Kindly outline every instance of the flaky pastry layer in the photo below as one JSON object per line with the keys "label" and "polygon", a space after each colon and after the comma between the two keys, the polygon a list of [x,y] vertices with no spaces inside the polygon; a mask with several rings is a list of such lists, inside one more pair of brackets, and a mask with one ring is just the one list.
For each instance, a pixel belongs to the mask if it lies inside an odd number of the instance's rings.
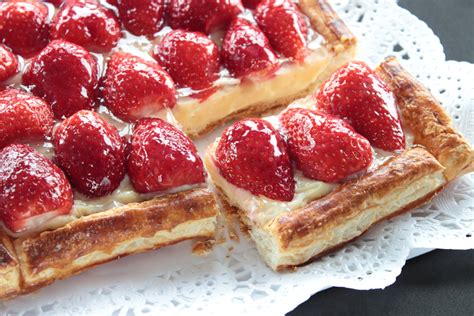
{"label": "flaky pastry layer", "polygon": [[106,211],[83,217],[57,229],[32,236],[10,240],[6,235],[2,235],[0,247],[0,298],[10,298],[17,295],[27,293],[61,279],[66,278],[98,265],[127,255],[161,247],[196,237],[214,237],[218,208],[214,195],[207,189],[199,188],[165,196],[140,203],[133,203]]}

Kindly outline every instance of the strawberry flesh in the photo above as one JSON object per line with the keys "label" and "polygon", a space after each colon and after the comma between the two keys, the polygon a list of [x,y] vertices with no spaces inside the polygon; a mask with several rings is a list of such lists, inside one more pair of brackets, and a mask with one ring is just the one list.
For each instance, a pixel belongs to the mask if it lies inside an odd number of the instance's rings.
{"label": "strawberry flesh", "polygon": [[182,29],[190,31],[197,31],[205,33],[209,33],[213,30],[224,27],[227,24],[236,16],[243,11],[241,0],[170,0],[167,15],[169,25],[175,29]]}
{"label": "strawberry flesh", "polygon": [[176,93],[173,80],[155,61],[147,61],[141,58],[128,53],[116,52],[111,56],[106,73],[103,88],[103,93],[105,104],[115,115],[125,121],[133,121],[141,118],[148,117],[164,108],[172,108],[176,103]]}
{"label": "strawberry flesh", "polygon": [[278,59],[270,45],[269,41],[263,33],[257,26],[242,18],[237,18],[231,24],[224,38],[221,54],[223,63],[232,74],[237,77],[243,77],[257,72],[260,74],[264,73],[267,76],[273,74],[278,65]]}
{"label": "strawberry flesh", "polygon": [[302,171],[305,176],[312,179],[331,183],[340,181],[352,174],[367,169],[373,161],[372,151],[369,142],[362,136],[356,133],[351,126],[342,120],[321,112],[299,108],[291,108],[279,115],[283,132],[287,139],[289,150],[292,158],[295,162],[298,169]]}
{"label": "strawberry flesh", "polygon": [[64,171],[70,180],[72,185],[77,191],[90,197],[99,197],[107,195],[113,192],[120,184],[125,175],[125,145],[116,128],[108,123],[97,114],[91,111],[83,110],[76,113],[62,122],[55,131],[53,137],[53,141],[55,152],[55,160]]}
{"label": "strawberry flesh", "polygon": [[262,0],[242,0],[243,6],[250,9],[254,9],[259,5]]}
{"label": "strawberry flesh", "polygon": [[70,185],[62,171],[49,160],[29,146],[20,144],[12,144],[0,150],[0,219],[9,230],[16,233],[35,228],[32,219],[45,214],[44,220],[60,215],[69,213],[73,203],[73,197]]}
{"label": "strawberry flesh", "polygon": [[97,3],[91,2],[79,2],[79,1],[64,6],[56,15],[52,22],[50,30],[51,38],[56,39],[63,39],[82,46],[88,50],[102,53],[110,51],[117,43],[121,36],[121,32],[120,25],[113,12],[101,6]]}
{"label": "strawberry flesh", "polygon": [[27,58],[31,57],[47,45],[49,39],[48,10],[46,6],[39,1],[20,1],[12,1],[0,3],[0,42],[10,47],[14,53]]}
{"label": "strawberry flesh", "polygon": [[8,79],[17,73],[19,69],[18,60],[16,56],[5,46],[4,45],[0,45],[0,83],[7,80]]}
{"label": "strawberry flesh", "polygon": [[128,31],[135,35],[145,35],[151,37],[157,32],[160,31],[164,24],[165,8],[165,0],[116,0],[121,22]]}
{"label": "strawberry flesh", "polygon": [[181,186],[202,183],[205,181],[205,174],[202,161],[197,152],[195,145],[182,132],[172,125],[158,118],[147,118],[139,121],[134,128],[131,143],[131,148],[128,163],[128,174],[135,190],[140,193],[145,193],[163,191]]}
{"label": "strawberry flesh", "polygon": [[155,50],[154,57],[171,76],[179,87],[187,87],[197,91],[209,88],[219,76],[220,64],[218,47],[214,42],[202,33],[194,32],[189,32],[182,30],[175,30],[168,33],[158,45]]}
{"label": "strawberry flesh", "polygon": [[374,72],[364,62],[351,62],[341,68],[330,77],[321,87],[315,96],[317,103],[317,107],[323,111],[343,119],[353,126],[356,131],[368,139],[373,146],[391,152],[405,149],[405,135],[400,121],[395,99],[393,94],[381,78]]}
{"label": "strawberry flesh", "polygon": [[289,58],[293,58],[297,60],[301,60],[307,55],[308,33],[308,25],[303,15],[292,1],[288,0],[265,0],[259,4],[256,10],[255,18],[259,26],[268,37],[273,48],[284,56]]}
{"label": "strawberry flesh", "polygon": [[295,191],[295,182],[291,163],[285,142],[269,122],[261,119],[247,119],[238,122],[227,128],[220,139],[215,152],[215,163],[221,174],[228,182],[248,191],[255,195],[262,195],[273,200],[284,201],[292,201]]}
{"label": "strawberry flesh", "polygon": [[5,146],[14,142],[21,142],[35,140],[42,140],[49,136],[54,125],[54,116],[48,104],[43,100],[37,97],[28,94],[19,90],[8,89],[0,92],[0,149]]}
{"label": "strawberry flesh", "polygon": [[51,106],[56,118],[60,119],[68,117],[82,109],[91,109],[96,106],[98,94],[98,65],[96,59],[85,49],[78,45],[61,40],[56,40],[51,43],[37,55],[33,59],[26,69],[22,79],[24,85],[29,87],[33,93],[49,102]]}

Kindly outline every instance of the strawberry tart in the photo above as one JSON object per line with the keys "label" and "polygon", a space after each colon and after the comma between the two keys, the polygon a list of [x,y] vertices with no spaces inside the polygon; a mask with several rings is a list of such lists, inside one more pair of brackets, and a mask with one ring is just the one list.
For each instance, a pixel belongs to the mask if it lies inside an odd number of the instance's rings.
{"label": "strawberry tart", "polygon": [[450,118],[430,93],[392,58],[388,58],[373,71],[363,62],[351,62],[339,69],[311,96],[295,101],[279,115],[258,119],[244,119],[227,128],[222,135],[207,151],[205,162],[211,178],[230,210],[236,210],[268,265],[276,271],[301,265],[358,237],[370,228],[373,224],[411,209],[429,200],[449,182],[460,175],[474,170],[474,150],[462,136],[453,129]]}

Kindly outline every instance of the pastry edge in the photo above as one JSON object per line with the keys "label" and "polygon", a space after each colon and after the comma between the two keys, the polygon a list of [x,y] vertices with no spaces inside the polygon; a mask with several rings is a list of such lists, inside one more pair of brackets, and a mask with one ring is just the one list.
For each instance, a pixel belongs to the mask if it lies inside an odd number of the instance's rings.
{"label": "pastry edge", "polygon": [[27,237],[12,239],[2,233],[0,241],[0,299],[9,299],[19,295],[28,293],[48,285],[57,280],[64,279],[99,265],[124,256],[159,248],[185,240],[199,237],[214,238],[218,208],[214,194],[206,188],[198,188],[164,196],[140,203],[132,203],[77,219],[60,228]]}

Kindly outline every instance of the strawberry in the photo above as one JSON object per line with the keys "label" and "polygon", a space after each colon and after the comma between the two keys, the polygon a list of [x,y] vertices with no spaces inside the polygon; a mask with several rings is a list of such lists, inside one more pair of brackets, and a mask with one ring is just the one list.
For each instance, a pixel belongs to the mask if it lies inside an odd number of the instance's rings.
{"label": "strawberry", "polygon": [[92,109],[96,105],[98,94],[98,84],[99,80],[98,71],[98,65],[96,59],[81,46],[61,40],[55,40],[50,43],[41,53],[34,57],[32,61],[27,67],[23,76],[23,84],[30,87],[31,91],[36,95],[44,99],[50,103],[56,118],[60,119],[70,116],[80,110],[85,109]]}
{"label": "strawberry", "polygon": [[0,42],[10,47],[15,54],[19,54],[26,58],[31,57],[48,44],[48,10],[46,6],[39,1],[17,1],[13,1],[0,3]]}
{"label": "strawberry", "polygon": [[73,187],[78,191],[90,197],[99,197],[107,195],[113,192],[120,184],[125,175],[125,145],[116,128],[108,123],[96,113],[88,110],[83,110],[76,113],[62,122],[55,131],[53,135],[53,141],[55,152],[55,160],[64,171],[70,180]]}
{"label": "strawberry", "polygon": [[147,118],[139,121],[134,128],[131,140],[130,153],[128,161],[128,172],[131,181],[136,191],[143,193],[162,191],[185,185],[201,183],[205,182],[205,176],[203,164],[193,143],[182,132],[172,125],[158,118]]}
{"label": "strawberry", "polygon": [[272,74],[276,69],[278,65],[278,58],[273,51],[268,40],[260,29],[245,19],[237,18],[231,24],[224,38],[221,54],[223,62],[230,72],[237,77],[242,77],[256,72],[268,74]]}
{"label": "strawberry", "polygon": [[269,122],[261,119],[246,119],[233,124],[224,131],[215,151],[215,162],[222,176],[229,182],[256,195],[261,195],[274,200],[289,201],[293,199],[295,191],[295,182],[291,163],[285,142]]}
{"label": "strawberry", "polygon": [[12,144],[0,150],[0,219],[9,230],[16,233],[35,228],[42,223],[58,215],[68,214],[72,208],[73,198],[71,187],[62,171],[49,160],[29,146],[20,144]]}
{"label": "strawberry", "polygon": [[54,125],[54,119],[53,114],[49,106],[44,100],[30,95],[19,90],[9,89],[0,92],[0,148],[14,142],[34,140],[41,140],[50,135],[52,129]]}
{"label": "strawberry", "polygon": [[218,47],[214,42],[203,34],[196,32],[189,32],[182,30],[173,30],[165,36],[155,49],[154,57],[160,64],[171,76],[179,87],[188,87],[194,90],[200,90],[208,88],[212,86],[214,82],[219,76],[220,64]]}
{"label": "strawberry", "polygon": [[210,33],[212,30],[223,27],[227,24],[236,16],[243,11],[241,0],[170,0],[169,2],[167,15],[170,26],[175,29],[181,28],[190,31],[197,31],[206,33]]}
{"label": "strawberry", "polygon": [[0,83],[7,80],[8,79],[17,73],[19,69],[18,60],[16,56],[6,47],[4,45],[0,45]]}
{"label": "strawberry", "polygon": [[116,0],[121,22],[128,31],[135,35],[145,35],[151,37],[156,33],[161,30],[164,24],[165,8],[165,0]]}
{"label": "strawberry", "polygon": [[90,51],[99,52],[108,52],[116,45],[121,36],[121,32],[120,25],[113,12],[103,7],[97,3],[91,2],[83,2],[77,1],[63,7],[55,16],[51,24],[50,32],[53,39],[63,39],[82,46]]}
{"label": "strawberry", "polygon": [[307,23],[303,15],[292,1],[288,0],[265,0],[260,3],[256,9],[255,19],[260,27],[269,39],[272,47],[286,57],[299,60],[304,58],[307,53],[308,35],[308,28]]}
{"label": "strawberry", "polygon": [[280,119],[282,130],[287,139],[289,150],[297,168],[302,171],[305,176],[312,179],[327,182],[337,182],[354,173],[367,169],[370,165],[373,159],[370,143],[363,137],[355,132],[352,127],[342,120],[321,112],[299,108],[291,108],[281,114]]}
{"label": "strawberry", "polygon": [[128,53],[116,52],[110,58],[105,76],[103,93],[105,104],[115,115],[125,121],[133,121],[137,119],[147,117],[164,108],[172,108],[176,103],[176,93],[173,81],[169,75],[154,61],[146,61],[141,58]]}
{"label": "strawberry", "polygon": [[346,120],[359,133],[368,139],[372,145],[381,149],[389,151],[396,151],[405,149],[405,137],[399,117],[394,96],[382,79],[363,62],[351,62],[341,68],[332,75],[320,88],[315,96],[318,108],[326,112]]}
{"label": "strawberry", "polygon": [[250,9],[254,9],[259,5],[262,0],[242,0],[243,6]]}

